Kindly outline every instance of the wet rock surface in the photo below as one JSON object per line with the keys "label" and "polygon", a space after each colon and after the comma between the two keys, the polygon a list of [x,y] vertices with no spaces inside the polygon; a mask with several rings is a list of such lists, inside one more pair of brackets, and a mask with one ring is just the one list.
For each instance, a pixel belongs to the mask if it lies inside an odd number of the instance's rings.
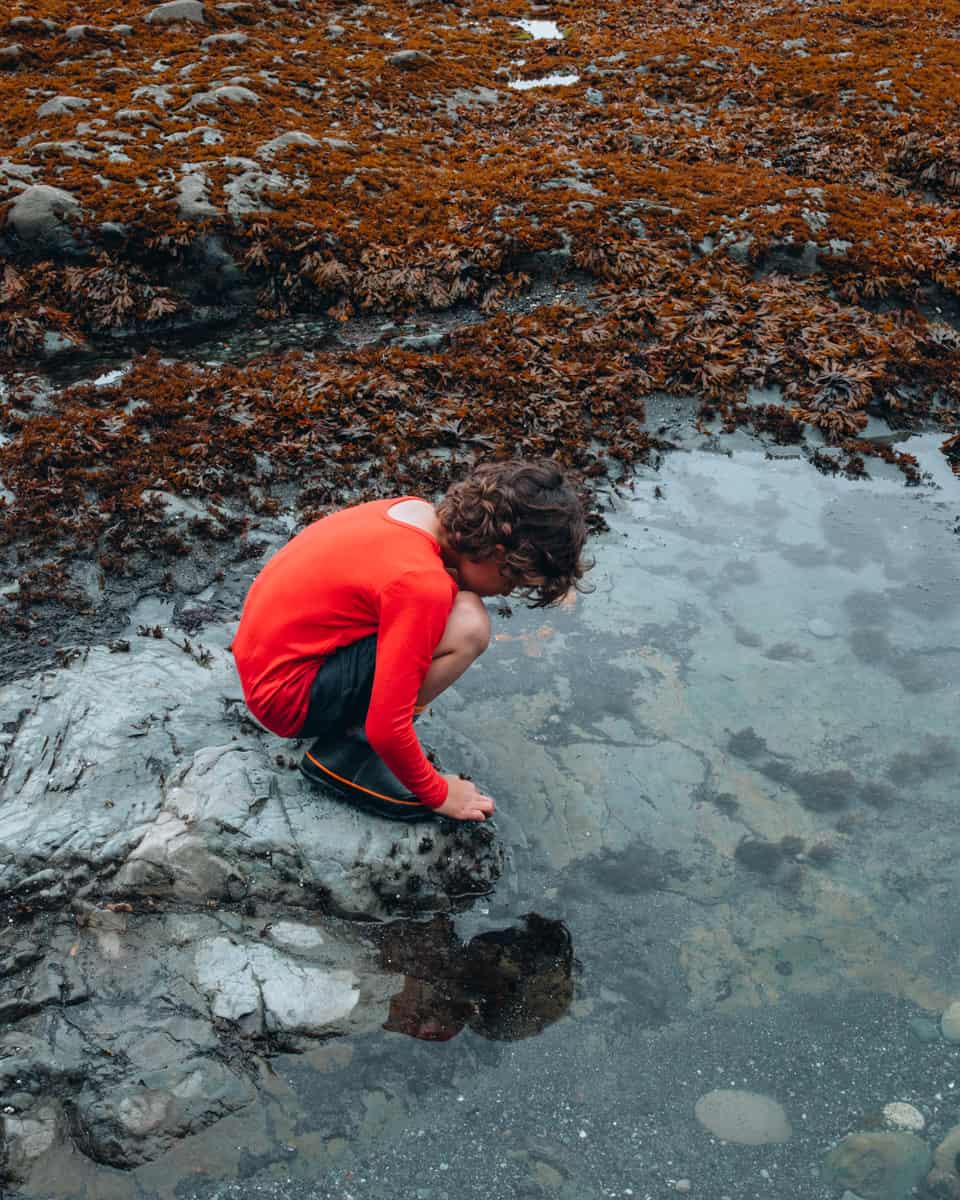
{"label": "wet rock surface", "polygon": [[95,895],[195,902],[280,902],[366,917],[449,906],[456,899],[490,890],[500,871],[500,852],[489,829],[444,822],[403,827],[373,820],[315,790],[293,769],[302,750],[264,733],[247,718],[224,634],[207,645],[169,637],[137,636],[121,643],[122,651],[101,646],[80,651],[66,668],[6,687],[0,695],[3,743],[0,886],[3,896],[28,896],[39,905]]}
{"label": "wet rock surface", "polygon": [[[10,1176],[22,1182],[53,1140],[71,1142],[77,1154],[105,1166],[127,1169],[159,1157],[174,1144],[254,1102],[257,1094],[257,1067],[240,1043],[245,1039],[294,1046],[298,1037],[327,1037],[371,1026],[397,986],[397,978],[375,970],[375,957],[352,930],[326,922],[321,933],[311,913],[307,918],[270,921],[224,912],[168,914],[132,911],[132,905],[76,901],[65,913],[42,915],[3,930],[5,1031],[0,1037],[0,1089]],[[28,963],[16,954],[28,933],[35,948]]]}
{"label": "wet rock surface", "polygon": [[3,762],[0,768],[0,977],[0,1106],[4,1114],[5,1174],[15,1184],[34,1179],[52,1144],[67,1145],[87,1162],[125,1170],[153,1160],[181,1141],[256,1101],[258,1063],[271,1048],[378,1027],[404,978],[384,971],[357,926],[335,921],[337,912],[363,922],[410,912],[452,910],[491,890],[502,869],[502,849],[489,829],[435,822],[400,827],[375,821],[314,790],[291,768],[299,755],[245,719],[225,635],[215,626],[208,646],[151,634],[77,652],[65,667],[9,686],[0,693]]}

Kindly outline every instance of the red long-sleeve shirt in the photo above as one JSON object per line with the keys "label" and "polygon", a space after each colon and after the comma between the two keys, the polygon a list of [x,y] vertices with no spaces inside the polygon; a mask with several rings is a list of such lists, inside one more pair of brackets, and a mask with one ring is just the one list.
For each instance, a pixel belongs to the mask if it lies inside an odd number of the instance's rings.
{"label": "red long-sleeve shirt", "polygon": [[232,649],[248,707],[265,727],[282,736],[297,736],[306,716],[311,685],[318,667],[336,650],[373,633],[377,636],[376,666],[365,731],[370,744],[404,785],[425,804],[438,808],[446,799],[447,783],[426,759],[411,725],[415,701],[451,611],[458,587],[443,566],[438,542],[429,532],[392,518],[387,510],[409,496],[363,504],[339,511],[308,526],[264,565],[247,595]]}

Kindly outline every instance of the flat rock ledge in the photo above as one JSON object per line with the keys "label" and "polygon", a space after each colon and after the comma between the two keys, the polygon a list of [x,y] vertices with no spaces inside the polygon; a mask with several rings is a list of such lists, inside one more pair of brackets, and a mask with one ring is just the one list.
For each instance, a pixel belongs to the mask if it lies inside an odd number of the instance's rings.
{"label": "flat rock ledge", "polygon": [[292,767],[301,750],[262,731],[245,715],[223,628],[204,646],[158,629],[67,656],[63,668],[0,689],[0,1184],[33,1188],[54,1155],[73,1154],[113,1168],[133,1169],[258,1099],[264,1054],[302,1049],[314,1039],[380,1029],[404,981],[379,957],[370,922],[396,915],[452,910],[491,890],[502,869],[502,854],[491,829],[432,821],[400,827],[363,815],[312,789]]}
{"label": "flat rock ledge", "polygon": [[145,899],[191,903],[261,901],[372,919],[413,912],[445,910],[489,890],[499,875],[503,857],[490,829],[433,821],[404,826],[366,816],[310,787],[293,766],[303,749],[263,732],[246,716],[232,660],[225,646],[199,646],[173,636],[138,637],[80,652],[63,669],[0,689],[0,895],[50,906],[78,899]]}

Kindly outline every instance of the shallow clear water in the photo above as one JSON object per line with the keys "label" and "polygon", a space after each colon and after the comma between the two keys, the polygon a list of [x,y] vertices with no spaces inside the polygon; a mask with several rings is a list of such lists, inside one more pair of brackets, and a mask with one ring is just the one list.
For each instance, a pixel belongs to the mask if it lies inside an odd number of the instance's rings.
{"label": "shallow clear water", "polygon": [[[224,1119],[165,1158],[129,1173],[96,1169],[81,1185],[86,1196],[281,1197],[668,1197],[682,1191],[712,1199],[840,1197],[819,1175],[826,1151],[851,1130],[875,1128],[884,1104],[905,1100],[922,1112],[931,1146],[960,1119],[960,1047],[915,1031],[958,995],[956,854],[957,682],[960,653],[956,482],[936,452],[937,437],[912,438],[909,447],[932,474],[923,488],[823,477],[802,460],[771,461],[756,446],[721,454],[692,445],[625,489],[594,547],[593,593],[562,609],[497,618],[492,648],[419,727],[444,764],[464,768],[498,799],[497,830],[510,856],[499,890],[458,919],[390,929],[390,961],[404,981],[363,1035],[326,1041],[303,1055],[280,1055],[258,1071],[262,1102]],[[696,1101],[715,1088],[749,1089],[782,1104],[793,1135],[778,1144],[744,1145],[719,1139],[696,1120]],[[529,912],[544,917],[549,935],[530,935]]]}

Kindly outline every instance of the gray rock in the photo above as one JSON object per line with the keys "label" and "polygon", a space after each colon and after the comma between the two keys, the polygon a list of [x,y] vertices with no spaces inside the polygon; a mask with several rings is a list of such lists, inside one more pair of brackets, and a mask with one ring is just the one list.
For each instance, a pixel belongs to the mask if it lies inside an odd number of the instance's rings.
{"label": "gray rock", "polygon": [[210,94],[217,103],[226,103],[232,105],[253,104],[260,104],[260,97],[254,92],[248,88],[236,85],[226,85],[215,88]]}
{"label": "gray rock", "polygon": [[254,212],[271,211],[271,206],[262,198],[265,191],[286,191],[289,185],[286,177],[276,171],[265,171],[259,164],[252,160],[227,159],[227,165],[241,165],[241,171],[230,179],[223,187],[227,197],[227,210],[230,216],[236,219],[245,217]]}
{"label": "gray rock", "polygon": [[173,94],[168,87],[161,85],[144,85],[135,89],[132,93],[133,99],[147,98],[162,109],[173,99]]}
{"label": "gray rock", "polygon": [[240,31],[232,31],[230,32],[211,35],[201,40],[201,47],[208,49],[222,44],[242,46],[246,44],[249,40],[248,35]]}
{"label": "gray rock", "polygon": [[[310,135],[299,131],[291,131],[280,135],[261,145],[256,151],[257,157],[271,157],[278,152],[292,146],[315,146],[319,144],[317,140]],[[336,139],[323,139],[328,142]],[[344,143],[345,146],[351,143]]]}
{"label": "gray rock", "polygon": [[38,107],[36,116],[43,117],[54,115],[60,115],[89,107],[90,101],[84,98],[64,95],[55,97]]}
{"label": "gray rock", "polygon": [[12,186],[20,191],[29,184],[37,172],[37,168],[24,164],[13,163],[8,159],[0,159],[0,186],[5,192]]}
{"label": "gray rock", "polygon": [[50,154],[66,157],[82,161],[96,161],[97,155],[86,148],[82,142],[76,141],[52,141],[36,143],[31,148],[31,155],[42,158]]}
{"label": "gray rock", "polygon": [[729,257],[735,262],[742,265],[748,265],[750,262],[750,248],[754,239],[748,234],[735,241],[728,244],[726,249]]}
{"label": "gray rock", "polygon": [[152,113],[146,109],[134,108],[118,109],[113,115],[114,121],[118,123],[147,123],[152,122],[154,118]]}
{"label": "gray rock", "polygon": [[194,172],[184,177],[178,182],[176,197],[178,215],[182,220],[194,221],[222,215],[222,210],[210,202],[207,193],[209,182],[205,174]]}
{"label": "gray rock", "polygon": [[195,1132],[251,1102],[254,1096],[252,1085],[212,1059],[202,1058],[143,1074],[140,1080],[115,1087],[105,1094],[99,1088],[93,1093],[81,1093],[75,1106],[75,1119],[82,1131],[80,1144],[85,1153],[98,1161],[118,1167],[129,1168],[157,1157],[183,1136],[183,1131]]}
{"label": "gray rock", "polygon": [[251,104],[260,104],[260,98],[254,91],[239,85],[224,85],[209,90],[196,93],[190,99],[179,111],[190,111],[195,108],[216,107],[222,104],[236,105]]}
{"label": "gray rock", "polygon": [[4,46],[0,46],[0,68],[9,68],[17,65],[22,60],[24,49],[22,43],[12,43]]}
{"label": "gray rock", "polygon": [[809,621],[807,627],[809,632],[814,636],[821,639],[830,639],[838,635],[834,626],[825,620],[818,618],[814,618]]}
{"label": "gray rock", "polygon": [[[400,827],[367,817],[309,787],[300,775],[274,762],[284,743],[241,719],[240,691],[228,652],[171,638],[130,638],[130,654],[114,655],[104,648],[92,649],[67,669],[0,690],[0,725],[17,731],[8,735],[1,783],[9,798],[0,811],[0,844],[12,848],[0,865],[0,896],[16,891],[42,867],[58,880],[35,891],[69,897],[94,878],[105,895],[197,902],[255,899],[311,906],[321,899],[342,913],[381,917],[397,912],[450,907],[455,897],[488,889],[500,873],[503,856],[486,826],[438,825],[423,841],[424,826]],[[118,695],[133,697],[128,705],[117,704]]]}
{"label": "gray rock", "polygon": [[355,975],[350,970],[331,970],[295,961],[271,946],[238,944],[230,938],[209,939],[197,948],[197,985],[210,996],[214,1015],[248,1027],[251,1018],[255,1020],[254,1032],[283,1030],[316,1033],[324,1032],[350,1016],[359,1003],[360,996]]}
{"label": "gray rock", "polygon": [[454,111],[461,107],[470,109],[496,105],[503,99],[503,93],[491,88],[480,86],[472,88],[457,88],[451,93],[446,102],[449,110]]}
{"label": "gray rock", "polygon": [[386,62],[391,65],[405,69],[416,69],[434,61],[430,55],[415,49],[405,49],[386,55]]}
{"label": "gray rock", "polygon": [[113,40],[110,36],[110,31],[88,24],[77,24],[67,28],[64,35],[70,42],[77,42],[88,39],[99,40]]}
{"label": "gray rock", "polygon": [[825,246],[821,247],[821,252],[824,257],[834,259],[845,259],[853,246],[852,242],[844,239],[832,238],[827,241]]}
{"label": "gray rock", "polygon": [[190,141],[192,139],[197,139],[204,145],[215,145],[223,142],[224,138],[223,134],[213,126],[206,125],[187,130],[164,135],[163,140],[172,144],[177,144]]}
{"label": "gray rock", "polygon": [[19,1011],[5,1014],[19,1025],[0,1034],[0,1098],[8,1171],[22,1181],[58,1137],[66,1135],[65,1105],[69,1105],[69,1132],[82,1155],[125,1169],[158,1157],[176,1141],[197,1132],[255,1100],[256,1092],[236,1053],[237,1039],[282,1035],[286,1040],[379,1030],[403,978],[383,970],[376,953],[350,926],[305,924],[286,919],[274,923],[220,914],[138,916],[80,903],[73,915],[43,917],[33,932],[42,949],[6,944],[19,934],[0,930],[0,959],[8,970],[5,992],[19,1001]]}
{"label": "gray rock", "polygon": [[819,236],[826,228],[829,223],[829,214],[823,211],[804,208],[801,212],[802,219],[813,236]]}
{"label": "gray rock", "polygon": [[21,191],[8,211],[7,224],[21,241],[48,249],[72,252],[80,249],[80,242],[66,223],[68,218],[79,216],[81,212],[79,203],[74,196],[64,190],[46,185],[38,184],[28,186]]}
{"label": "gray rock", "polygon": [[145,18],[147,23],[156,24],[168,24],[178,22],[186,22],[200,24],[205,24],[204,5],[198,0],[169,0],[168,4],[164,3],[152,9]]}
{"label": "gray rock", "polygon": [[571,190],[583,194],[601,197],[604,193],[593,185],[586,181],[572,176],[566,176],[546,181],[540,185],[540,190]]}

